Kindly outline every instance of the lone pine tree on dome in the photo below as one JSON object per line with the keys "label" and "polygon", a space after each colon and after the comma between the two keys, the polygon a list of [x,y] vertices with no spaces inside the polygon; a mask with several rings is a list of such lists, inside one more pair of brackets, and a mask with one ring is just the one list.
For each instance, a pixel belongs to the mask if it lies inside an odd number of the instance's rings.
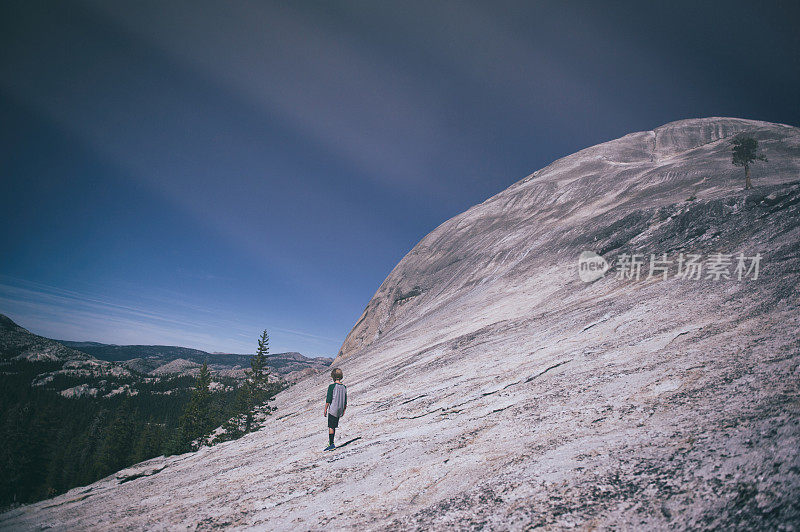
{"label": "lone pine tree on dome", "polygon": [[750,175],[750,165],[756,161],[767,161],[766,155],[758,152],[758,141],[750,135],[740,135],[732,141],[732,164],[736,166],[743,166],[745,170],[746,181],[745,190],[753,188]]}

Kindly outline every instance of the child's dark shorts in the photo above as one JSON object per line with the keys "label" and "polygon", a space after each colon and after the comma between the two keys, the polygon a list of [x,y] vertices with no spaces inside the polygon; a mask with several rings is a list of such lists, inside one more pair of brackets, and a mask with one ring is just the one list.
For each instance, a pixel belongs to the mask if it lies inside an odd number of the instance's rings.
{"label": "child's dark shorts", "polygon": [[339,417],[334,416],[330,414],[328,414],[328,428],[336,429],[338,427]]}

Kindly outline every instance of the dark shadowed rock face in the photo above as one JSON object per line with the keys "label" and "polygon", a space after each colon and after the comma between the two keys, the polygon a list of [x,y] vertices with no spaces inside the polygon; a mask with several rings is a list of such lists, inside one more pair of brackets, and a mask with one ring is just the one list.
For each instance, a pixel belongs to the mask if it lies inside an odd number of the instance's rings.
{"label": "dark shadowed rock face", "polygon": [[5,331],[12,331],[20,327],[15,323],[8,317],[4,315],[0,314],[0,330]]}
{"label": "dark shadowed rock face", "polygon": [[[191,455],[153,460],[134,470],[95,485],[0,516],[0,527],[179,527],[248,526],[277,528],[522,529],[530,526],[639,529],[793,529],[800,523],[800,311],[800,130],[788,126],[734,119],[715,118],[677,122],[592,147],[557,161],[435,229],[410,251],[383,282],[344,343],[335,363],[343,369],[351,403],[337,433],[341,441],[360,439],[329,455],[317,451],[327,444],[320,409],[327,380],[323,374],[309,378],[276,397],[276,414],[259,433]],[[731,278],[677,278],[674,262],[666,280],[647,278],[650,255],[701,255],[704,265],[715,253],[732,257]],[[752,167],[755,190],[744,192],[744,171],[731,165],[730,139],[742,132],[753,134],[770,160]],[[597,252],[612,264],[606,275],[589,283],[579,279],[578,258],[582,251]],[[760,258],[760,272],[737,279],[733,267],[738,255]],[[643,275],[638,280],[626,275],[625,255],[644,257]]]}

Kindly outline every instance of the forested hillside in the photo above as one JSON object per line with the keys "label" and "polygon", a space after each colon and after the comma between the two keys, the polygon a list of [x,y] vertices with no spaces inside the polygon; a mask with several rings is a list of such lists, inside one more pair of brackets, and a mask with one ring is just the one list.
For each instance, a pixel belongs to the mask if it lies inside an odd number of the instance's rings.
{"label": "forested hillside", "polygon": [[[209,440],[212,431],[224,424],[227,431],[215,435],[217,440],[232,439],[255,427],[251,410],[268,413],[268,407],[257,407],[286,385],[279,379],[262,377],[265,384],[256,402],[249,388],[248,373],[236,378],[213,373],[203,366],[197,376],[167,374],[153,377],[111,362],[102,361],[31,333],[0,314],[0,507],[39,500],[97,480],[137,462],[161,455],[184,452],[196,447],[198,438]],[[236,420],[248,417],[250,425],[244,429]]]}

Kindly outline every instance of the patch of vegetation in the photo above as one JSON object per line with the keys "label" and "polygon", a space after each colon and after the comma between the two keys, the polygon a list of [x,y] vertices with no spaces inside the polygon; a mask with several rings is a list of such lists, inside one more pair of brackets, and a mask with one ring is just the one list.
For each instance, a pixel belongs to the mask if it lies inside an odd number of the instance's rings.
{"label": "patch of vegetation", "polygon": [[406,293],[401,292],[397,294],[394,300],[394,303],[398,303],[403,302],[417,296],[421,295],[423,292],[422,287],[416,286]]}

